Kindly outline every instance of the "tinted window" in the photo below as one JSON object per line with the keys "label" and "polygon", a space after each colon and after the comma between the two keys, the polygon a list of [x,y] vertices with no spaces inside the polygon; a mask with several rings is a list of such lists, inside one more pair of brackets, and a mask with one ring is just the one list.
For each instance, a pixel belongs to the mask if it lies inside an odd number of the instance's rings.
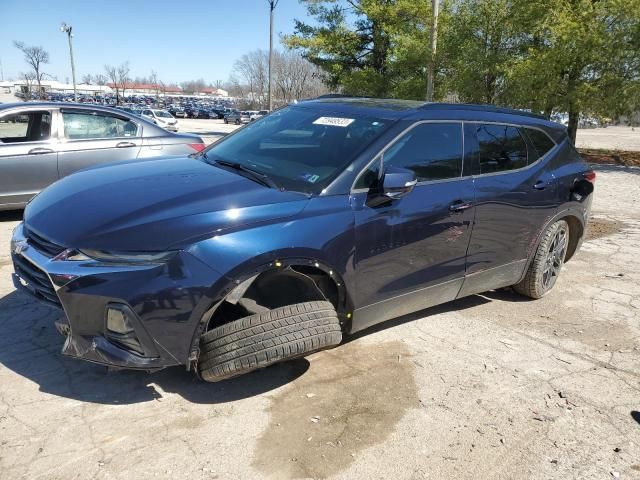
{"label": "tinted window", "polygon": [[[548,151],[555,147],[555,143],[543,132],[537,129],[525,128],[525,131],[534,147],[536,151],[537,155],[536,159],[541,157],[545,155]],[[530,161],[534,161],[533,157]]]}
{"label": "tinted window", "polygon": [[[462,128],[460,123],[423,123],[413,128],[394,143],[383,154],[385,166],[395,166],[409,169],[414,171],[419,181],[429,181],[461,177],[462,171]],[[375,162],[359,178],[353,188],[357,189],[374,187],[379,176],[379,162]]]}
{"label": "tinted window", "polygon": [[131,121],[106,115],[90,113],[76,113],[62,112],[65,137],[69,139],[98,139],[107,138],[130,137],[136,136],[137,132],[137,125]]}
{"label": "tinted window", "polygon": [[505,171],[521,168],[527,165],[527,149],[526,144],[516,127],[503,125],[484,124],[477,127],[477,137],[479,145],[479,161],[481,174]]}
{"label": "tinted window", "polygon": [[462,127],[460,123],[424,123],[413,128],[391,146],[383,155],[385,166],[394,166],[413,170],[416,174],[418,181],[430,181],[460,177],[462,173]]}
{"label": "tinted window", "polygon": [[12,143],[41,141],[46,140],[50,137],[51,129],[51,116],[50,112],[28,112],[7,115],[0,118],[0,143]]}
{"label": "tinted window", "polygon": [[251,123],[242,129],[206,150],[207,161],[214,163],[218,159],[228,162],[236,162],[267,175],[281,187],[293,190],[309,192],[319,192],[354,159],[355,155],[365,148],[385,130],[389,122],[385,120],[357,115],[320,112],[302,107],[286,107]]}

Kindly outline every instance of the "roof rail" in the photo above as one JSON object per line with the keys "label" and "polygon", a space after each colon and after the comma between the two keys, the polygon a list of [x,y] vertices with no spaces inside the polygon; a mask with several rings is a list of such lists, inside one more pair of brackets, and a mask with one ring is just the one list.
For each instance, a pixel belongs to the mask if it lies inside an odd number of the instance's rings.
{"label": "roof rail", "polygon": [[312,100],[321,99],[342,98],[371,98],[373,97],[343,94],[335,93],[329,93],[331,94],[326,94],[322,95],[312,98]]}
{"label": "roof rail", "polygon": [[468,104],[462,103],[458,104],[452,103],[441,103],[434,102],[430,103],[426,103],[418,108],[425,110],[435,109],[440,110],[457,110],[480,111],[485,111],[515,115],[525,116],[540,119],[547,120],[546,116],[539,114],[525,111],[485,104]]}

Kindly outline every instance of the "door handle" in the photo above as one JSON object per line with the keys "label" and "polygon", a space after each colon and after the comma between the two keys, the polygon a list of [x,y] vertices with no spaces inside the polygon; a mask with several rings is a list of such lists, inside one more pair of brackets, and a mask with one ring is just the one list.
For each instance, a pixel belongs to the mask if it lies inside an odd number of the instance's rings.
{"label": "door handle", "polygon": [[45,154],[54,153],[54,150],[46,148],[38,147],[32,149],[28,151],[28,154],[33,155]]}
{"label": "door handle", "polygon": [[459,212],[461,212],[468,209],[472,207],[474,205],[470,202],[466,202],[459,200],[449,205],[449,210],[454,213]]}
{"label": "door handle", "polygon": [[547,186],[548,185],[547,182],[540,180],[533,185],[533,189],[540,190],[544,190]]}
{"label": "door handle", "polygon": [[135,143],[131,142],[118,142],[120,143],[116,144],[116,148],[121,148],[134,147],[135,145]]}

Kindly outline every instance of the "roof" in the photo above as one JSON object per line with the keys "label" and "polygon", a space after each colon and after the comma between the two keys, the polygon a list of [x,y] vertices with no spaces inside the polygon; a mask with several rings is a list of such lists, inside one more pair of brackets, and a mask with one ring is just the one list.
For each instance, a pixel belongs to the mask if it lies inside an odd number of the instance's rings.
{"label": "roof", "polygon": [[302,105],[313,105],[322,109],[345,112],[357,109],[372,115],[384,118],[407,119],[450,119],[513,122],[517,116],[517,123],[544,125],[549,128],[566,130],[564,126],[548,120],[542,115],[526,111],[488,105],[476,104],[430,103],[421,101],[393,99],[382,99],[366,97],[353,97],[331,94],[298,103]]}

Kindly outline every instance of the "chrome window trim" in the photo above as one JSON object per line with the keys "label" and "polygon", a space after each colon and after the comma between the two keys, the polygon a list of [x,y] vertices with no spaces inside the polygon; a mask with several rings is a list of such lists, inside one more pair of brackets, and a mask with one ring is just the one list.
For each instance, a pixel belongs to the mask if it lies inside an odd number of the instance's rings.
{"label": "chrome window trim", "polygon": [[457,181],[466,178],[464,174],[465,141],[464,140],[464,121],[460,120],[420,120],[410,125],[393,138],[359,171],[351,185],[350,194],[357,193],[368,192],[370,188],[360,188],[356,189],[355,185],[363,173],[370,168],[370,166],[381,159],[386,151],[408,132],[419,125],[436,123],[439,124],[460,124],[462,137],[461,173],[460,177],[456,177],[447,179],[432,180],[428,180],[417,182],[416,187],[427,184],[436,183],[440,183],[452,181]]}

